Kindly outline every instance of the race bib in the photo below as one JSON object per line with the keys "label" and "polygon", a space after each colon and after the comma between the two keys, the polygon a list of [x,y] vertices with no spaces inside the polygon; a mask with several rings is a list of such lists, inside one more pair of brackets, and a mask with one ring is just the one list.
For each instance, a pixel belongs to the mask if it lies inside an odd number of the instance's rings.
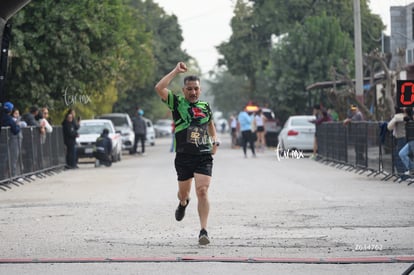
{"label": "race bib", "polygon": [[208,135],[206,129],[196,126],[189,126],[187,130],[187,143],[191,143],[197,145],[197,146],[202,145],[208,144]]}

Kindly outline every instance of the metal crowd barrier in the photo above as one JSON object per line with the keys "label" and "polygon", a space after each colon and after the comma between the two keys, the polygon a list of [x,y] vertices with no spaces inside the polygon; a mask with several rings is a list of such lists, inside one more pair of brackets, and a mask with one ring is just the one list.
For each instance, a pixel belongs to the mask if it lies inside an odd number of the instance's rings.
{"label": "metal crowd barrier", "polygon": [[393,178],[396,180],[414,180],[411,178],[402,178],[397,172],[395,167],[398,154],[396,144],[391,132],[385,130],[386,125],[380,122],[355,122],[345,125],[341,122],[328,122],[317,125],[316,129],[318,149],[318,158],[322,161],[332,163],[338,167],[363,173],[368,171],[370,175],[383,175],[383,180],[387,180]]}
{"label": "metal crowd barrier", "polygon": [[16,135],[12,134],[9,127],[2,127],[0,135],[0,184],[5,184],[18,179],[24,179],[34,175],[46,174],[55,170],[63,169],[65,164],[65,155],[63,137],[63,132],[61,126],[54,126],[52,133],[41,134],[38,127],[29,127],[21,128],[20,134]]}

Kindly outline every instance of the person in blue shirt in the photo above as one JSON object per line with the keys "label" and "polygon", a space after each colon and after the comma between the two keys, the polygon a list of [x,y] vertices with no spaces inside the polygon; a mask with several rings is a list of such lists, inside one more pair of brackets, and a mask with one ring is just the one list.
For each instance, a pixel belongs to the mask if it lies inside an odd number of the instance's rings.
{"label": "person in blue shirt", "polygon": [[8,170],[11,173],[10,176],[16,176],[17,172],[17,163],[19,155],[20,149],[19,151],[20,141],[20,131],[21,131],[20,127],[13,118],[11,114],[15,106],[10,102],[5,102],[3,105],[3,112],[1,123],[1,127],[10,127],[9,143],[8,144],[9,148],[8,153],[5,154],[5,159],[2,159],[3,164],[8,164],[8,157],[10,157],[10,166]]}
{"label": "person in blue shirt", "polygon": [[238,118],[241,133],[242,137],[242,146],[244,154],[244,157],[247,158],[247,143],[249,143],[252,153],[253,157],[256,157],[254,139],[252,129],[252,124],[254,117],[248,114],[246,110],[244,110],[239,113]]}
{"label": "person in blue shirt", "polygon": [[11,113],[14,107],[14,105],[10,102],[5,102],[3,106],[4,114],[3,113],[1,125],[3,127],[10,127],[11,132],[14,136],[15,135],[19,134],[20,130],[20,128],[16,123],[14,119],[12,118]]}

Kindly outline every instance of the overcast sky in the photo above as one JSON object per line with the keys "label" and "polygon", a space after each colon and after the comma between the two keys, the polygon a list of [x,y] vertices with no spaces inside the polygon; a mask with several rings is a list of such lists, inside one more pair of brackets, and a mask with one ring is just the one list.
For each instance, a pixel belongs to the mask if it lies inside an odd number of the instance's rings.
{"label": "overcast sky", "polygon": [[[227,41],[231,34],[230,21],[233,15],[233,11],[235,0],[154,0],[169,14],[175,14],[182,28],[184,39],[182,46],[184,50],[198,61],[203,73],[207,73],[208,71],[213,69],[219,56],[215,48],[219,44],[224,41]],[[386,33],[389,34],[390,20],[390,6],[407,5],[414,2],[414,0],[371,0],[370,8],[374,14],[379,14],[387,28]]]}

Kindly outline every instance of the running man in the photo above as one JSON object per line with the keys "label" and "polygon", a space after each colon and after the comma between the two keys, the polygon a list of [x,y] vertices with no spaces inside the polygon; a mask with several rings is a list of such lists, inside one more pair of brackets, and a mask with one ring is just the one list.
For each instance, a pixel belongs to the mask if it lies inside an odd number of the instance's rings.
{"label": "running man", "polygon": [[185,63],[179,62],[173,70],[162,78],[156,85],[155,89],[158,94],[171,111],[175,126],[175,149],[176,153],[175,162],[175,168],[177,173],[178,185],[178,198],[180,202],[175,213],[175,217],[177,221],[181,221],[184,217],[186,208],[190,201],[190,194],[193,177],[195,182],[196,193],[198,201],[198,211],[201,229],[199,235],[199,245],[206,245],[210,243],[207,231],[207,223],[209,211],[208,189],[210,184],[212,174],[213,160],[212,156],[216,151],[219,144],[217,138],[211,110],[208,102],[198,101],[202,90],[201,89],[199,77],[191,75],[184,78],[184,86],[182,89],[183,96],[174,94],[168,87],[172,80],[178,75],[187,72],[187,67]]}

